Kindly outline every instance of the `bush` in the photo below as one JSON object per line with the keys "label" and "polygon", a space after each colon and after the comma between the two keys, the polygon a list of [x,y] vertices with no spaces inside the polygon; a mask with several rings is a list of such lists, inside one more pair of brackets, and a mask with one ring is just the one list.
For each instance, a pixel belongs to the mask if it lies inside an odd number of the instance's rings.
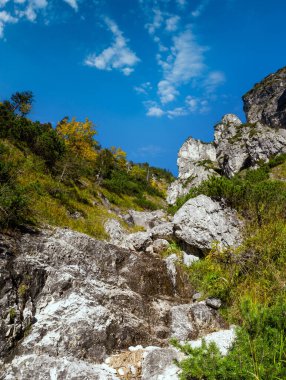
{"label": "bush", "polygon": [[241,312],[244,319],[242,327],[237,330],[237,338],[233,347],[226,356],[222,356],[215,344],[211,343],[208,345],[204,342],[200,348],[193,348],[188,345],[181,345],[177,341],[173,341],[173,345],[178,348],[186,354],[188,358],[177,364],[182,370],[180,377],[181,380],[255,380],[281,380],[286,378],[286,302],[285,297],[277,300],[273,305],[267,306],[254,303],[246,299],[241,304]]}

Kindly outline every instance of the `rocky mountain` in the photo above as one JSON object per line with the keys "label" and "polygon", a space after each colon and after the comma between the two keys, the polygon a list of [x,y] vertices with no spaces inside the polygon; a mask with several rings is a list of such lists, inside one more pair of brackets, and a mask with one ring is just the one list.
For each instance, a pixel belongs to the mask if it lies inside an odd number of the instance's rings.
{"label": "rocky mountain", "polygon": [[[178,380],[182,370],[173,362],[182,363],[186,358],[186,352],[170,344],[170,339],[188,343],[190,348],[204,347],[205,342],[216,342],[218,349],[214,357],[225,356],[241,336],[218,310],[229,302],[230,292],[225,286],[232,287],[232,296],[245,291],[245,286],[236,290],[233,285],[240,276],[247,275],[246,285],[251,286],[251,271],[257,268],[264,256],[268,259],[263,267],[263,285],[270,287],[274,277],[278,279],[273,292],[278,292],[281,285],[285,291],[285,282],[280,272],[274,272],[276,263],[283,269],[283,260],[277,258],[281,248],[285,257],[285,243],[280,243],[285,225],[285,209],[280,212],[277,198],[286,204],[286,189],[281,188],[281,180],[277,187],[270,187],[269,196],[262,205],[258,205],[257,197],[247,204],[247,214],[240,213],[220,197],[210,197],[200,193],[187,201],[170,216],[165,210],[148,211],[126,210],[115,213],[106,211],[107,218],[102,219],[102,235],[106,240],[101,241],[69,228],[45,226],[16,230],[8,229],[0,233],[0,380],[87,380]],[[285,103],[285,68],[265,79],[244,96],[247,123],[243,123],[233,114],[225,115],[215,127],[213,143],[204,143],[190,137],[183,145],[178,154],[179,177],[168,189],[168,203],[174,204],[176,199],[211,176],[225,176],[230,178],[243,169],[252,168],[280,153],[286,152]],[[261,254],[262,239],[266,235],[268,245],[274,240],[275,261],[266,256],[271,248]],[[217,287],[218,296],[213,296],[197,287],[200,274],[204,286],[210,289]],[[250,230],[247,218],[251,221],[251,229],[257,224],[257,231],[251,231],[251,239],[243,249],[244,238]],[[272,280],[267,282],[264,268],[269,265],[274,274]],[[262,211],[267,210],[271,223],[264,227]],[[249,323],[251,329],[257,327],[257,319],[253,309],[255,324]],[[239,359],[249,345],[248,341],[239,354]],[[258,198],[267,188],[259,187]],[[254,294],[258,298],[260,287],[256,286]],[[275,204],[272,210],[267,208],[273,199]],[[251,219],[251,208],[253,204],[255,218]],[[274,218],[280,218],[277,225],[273,226]],[[254,246],[257,232],[259,247]],[[190,272],[196,279],[190,283]],[[272,226],[275,231],[268,239]],[[261,292],[264,296],[266,291],[264,286]],[[207,363],[207,355],[205,351],[204,359]]]}
{"label": "rocky mountain", "polygon": [[191,187],[196,186],[212,175],[223,175],[231,177],[243,169],[251,167],[255,168],[259,163],[268,161],[270,157],[286,152],[286,78],[286,68],[282,68],[275,73],[268,76],[243,96],[244,106],[247,122],[243,124],[236,115],[230,114],[225,115],[219,123],[215,126],[214,139],[213,143],[204,143],[189,137],[179,151],[177,161],[179,172],[178,179],[169,186],[167,200],[169,204],[174,204],[178,198],[187,194]]}

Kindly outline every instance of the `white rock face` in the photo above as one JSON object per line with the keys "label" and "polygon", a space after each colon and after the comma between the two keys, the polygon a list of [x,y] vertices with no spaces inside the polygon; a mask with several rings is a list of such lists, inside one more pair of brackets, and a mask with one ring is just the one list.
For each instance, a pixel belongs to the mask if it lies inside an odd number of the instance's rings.
{"label": "white rock face", "polygon": [[224,323],[220,318],[216,310],[207,306],[205,302],[201,301],[193,304],[186,304],[182,305],[174,306],[171,311],[171,323],[172,337],[176,338],[181,341],[184,341],[192,339],[196,339],[201,336],[208,334],[210,332],[219,330],[224,327]]}
{"label": "white rock face", "polygon": [[93,380],[121,380],[115,374],[115,370],[105,364],[96,365],[69,357],[62,357],[58,358],[47,355],[39,355],[31,354],[29,355],[25,355],[15,358],[9,366],[7,366],[3,380],[13,380],[17,379],[22,380],[30,379],[37,380],[65,380],[69,379],[86,380],[86,379]]}
{"label": "white rock face", "polygon": [[226,355],[234,343],[236,338],[236,334],[234,325],[229,329],[227,329],[218,331],[208,334],[201,339],[189,341],[187,342],[194,348],[201,347],[202,343],[203,338],[208,345],[210,342],[214,342],[216,344],[222,355]]}
{"label": "white rock face", "polygon": [[179,171],[178,179],[171,184],[168,190],[167,197],[167,203],[172,204],[176,203],[177,198],[187,194],[192,186],[197,186],[211,175],[216,175],[217,173],[213,170],[217,166],[216,159],[216,151],[213,144],[208,144],[192,138],[188,138],[181,148],[178,154],[178,158],[177,163]]}
{"label": "white rock face", "polygon": [[[16,241],[6,237],[6,245],[12,253],[14,248],[16,253],[1,257],[0,286],[1,323],[0,336],[1,355],[7,356],[13,346],[18,345],[17,354],[11,363],[0,369],[0,378],[25,380],[30,378],[35,380],[58,379],[98,379],[115,380],[116,376],[105,366],[90,363],[103,363],[106,356],[139,344],[146,346],[150,345],[163,346],[167,344],[170,336],[170,325],[166,322],[169,318],[170,309],[192,294],[189,283],[180,268],[176,269],[176,282],[175,286],[165,262],[158,257],[146,253],[142,254],[97,241],[85,235],[66,229],[56,229],[20,235]],[[26,282],[26,290],[20,301],[16,292],[24,277]],[[10,319],[11,304],[15,306],[15,315],[20,315],[14,320]],[[33,323],[26,331],[28,319]],[[11,268],[13,268],[13,280],[11,276]]]}
{"label": "white rock face", "polygon": [[204,143],[199,140],[190,137],[182,146],[179,152],[178,157],[177,163],[179,171],[179,178],[186,180],[187,179],[193,176],[198,177],[197,181],[201,180],[200,176],[207,176],[208,172],[203,166],[201,171],[199,174],[197,171],[200,165],[201,161],[208,160],[212,162],[216,162],[216,153],[215,148],[212,144]]}
{"label": "white rock face", "polygon": [[286,129],[275,129],[265,126],[258,122],[254,124],[241,125],[237,122],[228,122],[227,120],[223,119],[221,123],[216,126],[215,135],[215,143],[218,163],[225,175],[231,177],[242,169],[248,167],[256,167],[259,162],[263,161],[267,162],[271,156],[286,152]]}
{"label": "white rock face", "polygon": [[190,199],[176,213],[173,220],[176,237],[183,241],[196,250],[200,250],[205,252],[211,249],[214,243],[218,243],[221,247],[234,246],[238,245],[241,241],[240,227],[240,223],[235,212],[227,208],[223,208],[219,203],[204,195],[199,195],[198,197]]}

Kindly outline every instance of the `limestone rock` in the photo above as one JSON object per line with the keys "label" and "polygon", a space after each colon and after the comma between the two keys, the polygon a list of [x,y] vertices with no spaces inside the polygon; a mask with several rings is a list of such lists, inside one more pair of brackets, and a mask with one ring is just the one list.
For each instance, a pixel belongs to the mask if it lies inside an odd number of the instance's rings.
{"label": "limestone rock", "polygon": [[285,67],[268,76],[259,83],[258,83],[247,93],[243,97],[244,105],[244,109],[249,123],[254,123],[259,122],[272,128],[282,128],[286,129],[286,67]]}
{"label": "limestone rock", "polygon": [[135,225],[143,227],[148,230],[156,226],[165,221],[167,221],[165,212],[161,210],[149,211],[151,212],[144,211],[140,212],[142,211],[129,210],[128,214],[129,214],[134,225]]}
{"label": "limestone rock", "polygon": [[172,362],[175,360],[179,360],[180,355],[175,349],[171,348],[156,348],[146,353],[143,363],[142,367],[142,380],[178,380],[179,368]]}
{"label": "limestone rock", "polygon": [[275,129],[265,126],[258,122],[254,124],[239,124],[239,119],[230,122],[224,117],[220,123],[215,128],[215,143],[217,156],[217,160],[223,174],[229,177],[231,177],[242,169],[257,166],[259,162],[263,161],[267,162],[271,156],[286,152],[286,129]]}
{"label": "limestone rock", "polygon": [[[66,229],[59,228],[30,233],[18,234],[16,238],[0,235],[0,303],[1,307],[0,324],[0,337],[1,359],[10,360],[0,370],[0,378],[25,380],[26,378],[45,379],[53,374],[59,379],[71,378],[70,371],[74,370],[77,379],[116,379],[109,369],[89,364],[103,362],[106,356],[137,344],[163,346],[167,344],[170,334],[169,312],[172,307],[186,301],[192,293],[188,280],[179,268],[176,268],[176,286],[172,281],[165,262],[154,255],[142,254],[97,241],[85,235]],[[44,377],[36,377],[40,367]],[[25,326],[25,320],[29,320],[29,326]]]}
{"label": "limestone rock", "polygon": [[222,207],[219,203],[204,195],[200,195],[189,200],[178,210],[173,219],[175,232],[176,237],[189,245],[195,252],[197,251],[205,252],[209,251],[214,243],[218,243],[220,247],[235,246],[241,242],[240,227],[240,223],[237,217],[236,212],[228,208]]}
{"label": "limestone rock", "polygon": [[214,298],[209,298],[207,299],[206,300],[206,305],[214,309],[219,309],[221,307],[222,303],[220,299]]}
{"label": "limestone rock", "polygon": [[30,354],[16,357],[9,366],[7,365],[3,380],[13,380],[17,379],[22,380],[28,379],[41,380],[51,379],[52,380],[65,380],[69,379],[86,380],[86,379],[93,380],[120,380],[116,375],[114,370],[105,364],[97,365],[80,360],[76,360],[71,357],[55,357],[47,355],[42,355]]}
{"label": "limestone rock", "polygon": [[[236,338],[236,335],[235,326],[231,326],[229,329],[225,329],[207,334],[203,337],[204,341],[208,344],[211,342],[215,343],[223,356],[227,354],[234,343]],[[202,343],[202,339],[198,339],[198,340],[187,341],[189,342],[187,343],[191,345],[191,347],[196,348],[201,347]]]}
{"label": "limestone rock", "polygon": [[194,263],[199,260],[199,257],[194,255],[188,254],[185,252],[183,252],[183,264],[187,266],[188,267],[189,267]]}
{"label": "limestone rock", "polygon": [[174,226],[172,222],[165,222],[156,226],[150,230],[150,233],[153,239],[159,239],[172,240],[174,237],[174,231],[173,233]]}
{"label": "limestone rock", "polygon": [[213,175],[218,175],[214,169],[217,167],[216,156],[216,151],[213,144],[204,143],[199,140],[194,139],[190,137],[186,141],[181,148],[178,154],[178,158],[177,163],[179,171],[178,179],[170,185],[167,195],[167,202],[170,204],[174,204],[177,198],[187,194],[192,186],[196,186],[209,177]]}
{"label": "limestone rock", "polygon": [[189,304],[174,306],[171,311],[171,322],[172,336],[182,341],[197,339],[199,337],[204,336],[210,332],[216,331],[222,328],[226,327],[226,325],[221,318],[217,312],[217,311],[212,308],[208,307],[204,301],[203,301],[192,304]]}

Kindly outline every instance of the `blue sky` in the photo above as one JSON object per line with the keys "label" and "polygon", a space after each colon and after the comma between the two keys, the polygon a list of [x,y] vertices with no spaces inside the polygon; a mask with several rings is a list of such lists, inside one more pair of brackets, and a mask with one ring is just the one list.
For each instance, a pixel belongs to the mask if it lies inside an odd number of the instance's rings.
{"label": "blue sky", "polygon": [[209,142],[213,135],[213,127],[225,113],[235,113],[243,119],[241,96],[257,82],[270,73],[286,65],[285,32],[286,4],[285,0],[268,1],[264,0],[0,0],[0,98],[8,98],[14,91],[31,90],[36,97],[31,119],[56,123],[66,115],[81,120],[88,116],[97,126],[99,140],[104,147],[119,146],[127,152],[129,159],[167,168],[176,173],[176,161],[178,149],[189,135]]}

